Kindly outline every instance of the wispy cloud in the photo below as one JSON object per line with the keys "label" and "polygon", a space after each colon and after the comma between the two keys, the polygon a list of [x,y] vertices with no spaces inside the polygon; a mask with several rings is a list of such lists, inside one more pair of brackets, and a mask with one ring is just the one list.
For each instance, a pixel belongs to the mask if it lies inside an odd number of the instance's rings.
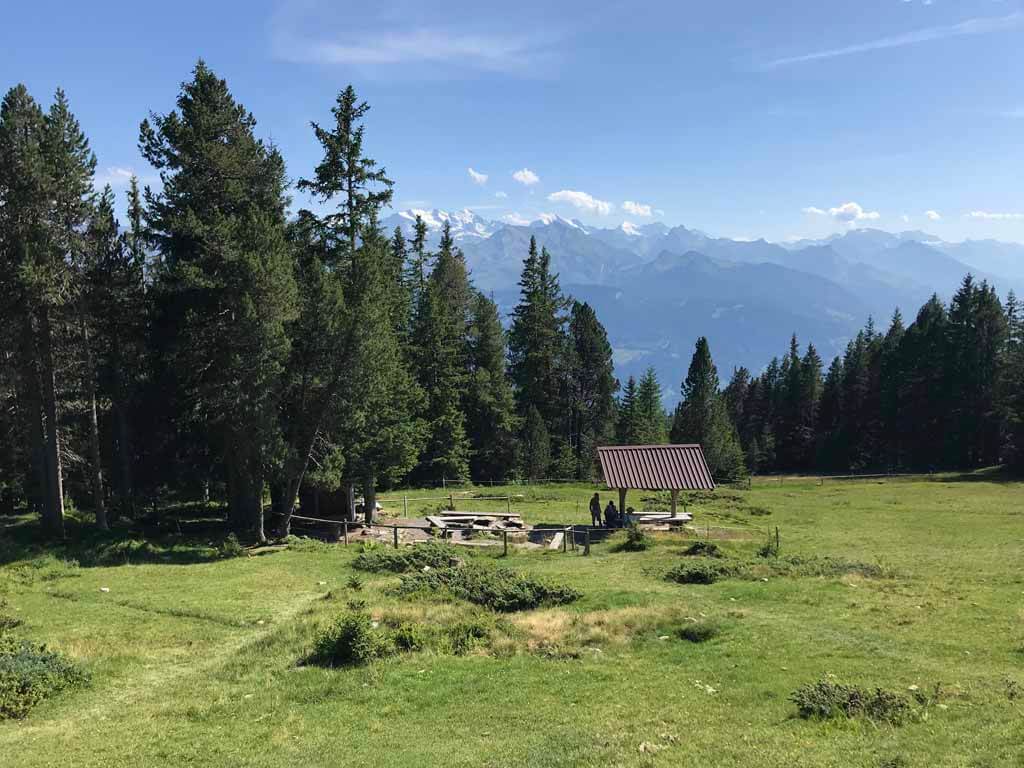
{"label": "wispy cloud", "polygon": [[934,210],[929,210],[924,213],[926,218],[933,222],[939,221],[943,218],[940,213]]}
{"label": "wispy cloud", "polygon": [[311,0],[283,0],[270,18],[269,25],[273,54],[278,58],[289,62],[372,67],[425,64],[451,64],[483,70],[512,72],[529,70],[533,65],[554,59],[560,34],[550,28],[529,34],[482,28],[470,17],[453,17],[440,22],[411,14],[407,21],[392,14],[376,12],[372,4],[362,13],[352,10],[351,4],[336,4]]}
{"label": "wispy cloud", "polygon": [[1024,221],[1024,213],[1010,212],[999,212],[977,211],[973,211],[966,215],[969,218],[978,220],[999,221]]}
{"label": "wispy cloud", "polygon": [[1024,11],[1016,11],[1003,16],[971,18],[957,24],[924,28],[905,33],[856,44],[777,59],[762,63],[759,68],[763,70],[769,70],[791,65],[923,43],[955,37],[987,34],[1024,26]]}
{"label": "wispy cloud", "polygon": [[576,190],[561,190],[548,195],[548,201],[568,203],[578,209],[599,214],[603,216],[609,214],[614,208],[613,203],[597,199],[585,192]]}
{"label": "wispy cloud", "polygon": [[97,173],[95,177],[95,183],[97,187],[102,187],[109,184],[112,188],[126,187],[129,183],[132,177],[137,175],[133,169],[125,167],[111,166]]}
{"label": "wispy cloud", "polygon": [[471,167],[467,167],[468,174],[474,183],[478,185],[485,185],[489,178],[488,174],[478,172]]}

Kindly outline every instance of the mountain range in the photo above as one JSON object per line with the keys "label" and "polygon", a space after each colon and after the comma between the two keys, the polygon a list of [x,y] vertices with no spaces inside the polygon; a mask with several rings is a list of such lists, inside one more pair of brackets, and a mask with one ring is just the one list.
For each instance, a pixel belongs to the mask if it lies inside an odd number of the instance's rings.
{"label": "mountain range", "polygon": [[1004,295],[1010,289],[1024,294],[1024,245],[988,240],[949,243],[923,232],[892,233],[862,227],[823,239],[778,243],[717,238],[695,229],[656,223],[602,229],[550,214],[524,225],[489,220],[468,209],[460,211],[414,210],[397,212],[381,222],[388,232],[398,226],[409,237],[417,214],[429,225],[431,247],[436,246],[443,222],[448,221],[459,248],[463,251],[475,286],[493,296],[506,316],[518,301],[518,280],[531,237],[548,249],[565,293],[592,305],[607,329],[614,352],[617,374],[622,380],[653,365],[663,386],[666,403],[674,403],[697,336],[707,336],[724,385],[734,366],[743,365],[756,372],[786,349],[790,335],[796,333],[802,345],[812,341],[827,364],[871,317],[883,331],[896,307],[909,325],[920,306],[934,293],[947,301],[968,272],[991,283]]}

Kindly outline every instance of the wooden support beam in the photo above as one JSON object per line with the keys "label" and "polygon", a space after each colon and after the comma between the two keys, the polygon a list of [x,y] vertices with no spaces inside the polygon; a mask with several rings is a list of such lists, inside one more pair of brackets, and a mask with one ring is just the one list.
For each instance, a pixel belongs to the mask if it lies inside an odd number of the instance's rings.
{"label": "wooden support beam", "polygon": [[620,515],[625,515],[627,489],[623,488],[618,488],[619,500],[619,511]]}
{"label": "wooden support beam", "polygon": [[677,505],[679,494],[679,489],[671,489],[671,515],[673,518],[676,517],[677,511]]}

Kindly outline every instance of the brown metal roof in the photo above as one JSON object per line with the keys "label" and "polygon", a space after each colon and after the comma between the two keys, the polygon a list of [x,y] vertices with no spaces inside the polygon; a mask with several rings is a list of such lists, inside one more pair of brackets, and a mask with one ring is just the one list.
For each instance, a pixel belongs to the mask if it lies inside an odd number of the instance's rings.
{"label": "brown metal roof", "polygon": [[713,490],[715,485],[700,445],[619,446],[599,447],[598,454],[603,476],[608,487],[644,490]]}

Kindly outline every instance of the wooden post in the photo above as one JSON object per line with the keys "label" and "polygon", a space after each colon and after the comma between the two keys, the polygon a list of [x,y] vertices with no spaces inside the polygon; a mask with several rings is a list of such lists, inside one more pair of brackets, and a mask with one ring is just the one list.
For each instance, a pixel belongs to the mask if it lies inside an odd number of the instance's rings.
{"label": "wooden post", "polygon": [[619,512],[620,516],[625,515],[627,489],[623,488],[618,489],[619,499]]}
{"label": "wooden post", "polygon": [[404,495],[403,500],[403,516],[407,519],[409,515],[408,506],[408,497]]}
{"label": "wooden post", "polygon": [[349,523],[347,520],[343,522],[343,530],[344,544],[347,546],[349,542],[349,534],[348,529]]}
{"label": "wooden post", "polygon": [[504,529],[502,533],[503,543],[503,555],[507,557],[508,553],[508,531]]}
{"label": "wooden post", "polygon": [[588,526],[585,531],[584,553],[585,557],[590,555],[591,534],[591,530]]}
{"label": "wooden post", "polygon": [[450,492],[449,497],[449,505],[451,510],[455,512],[454,499],[454,494]]}
{"label": "wooden post", "polygon": [[399,537],[398,528],[396,524],[393,528],[393,536],[394,546],[397,550],[399,547]]}
{"label": "wooden post", "polygon": [[679,489],[671,489],[671,515],[674,519],[677,513],[677,504],[679,493]]}
{"label": "wooden post", "polygon": [[511,514],[511,495],[510,495],[506,497],[507,507],[507,512],[510,516]]}
{"label": "wooden post", "polygon": [[565,527],[563,530],[563,553],[566,553],[568,550],[568,534],[569,528]]}

